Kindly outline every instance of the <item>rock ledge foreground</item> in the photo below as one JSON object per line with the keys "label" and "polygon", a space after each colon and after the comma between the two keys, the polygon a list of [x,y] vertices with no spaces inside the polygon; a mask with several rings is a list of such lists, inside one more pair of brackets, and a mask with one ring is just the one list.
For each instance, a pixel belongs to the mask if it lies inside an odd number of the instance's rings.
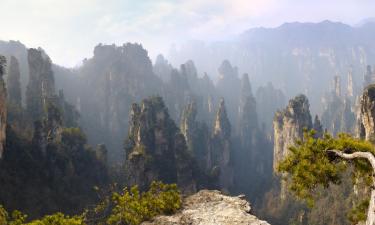
{"label": "rock ledge foreground", "polygon": [[184,199],[182,210],[173,215],[167,216],[159,216],[150,221],[142,223],[142,225],[269,225],[269,223],[265,222],[250,214],[251,207],[249,202],[246,201],[242,195],[235,197],[225,196],[220,191],[204,190],[199,191],[199,192]]}

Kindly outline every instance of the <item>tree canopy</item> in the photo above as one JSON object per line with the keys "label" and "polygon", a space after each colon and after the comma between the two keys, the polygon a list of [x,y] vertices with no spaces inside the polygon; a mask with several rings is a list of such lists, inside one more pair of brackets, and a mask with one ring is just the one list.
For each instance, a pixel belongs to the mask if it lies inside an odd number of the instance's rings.
{"label": "tree canopy", "polygon": [[[341,184],[344,172],[351,168],[350,173],[352,177],[353,184],[361,182],[369,186],[372,184],[373,169],[369,160],[361,156],[356,155],[369,154],[373,155],[375,152],[373,144],[367,141],[355,138],[348,134],[342,133],[335,137],[329,134],[324,134],[322,138],[316,138],[314,130],[304,132],[304,136],[302,140],[296,140],[295,146],[290,146],[290,151],[288,155],[278,166],[278,170],[289,175],[285,176],[288,181],[289,188],[298,198],[306,201],[309,207],[313,207],[316,199],[317,193],[320,188],[328,188],[330,184]],[[359,215],[354,216],[353,213],[349,216],[359,219],[364,219],[364,213],[369,201],[358,204],[358,209],[361,209],[361,213],[355,212]]]}

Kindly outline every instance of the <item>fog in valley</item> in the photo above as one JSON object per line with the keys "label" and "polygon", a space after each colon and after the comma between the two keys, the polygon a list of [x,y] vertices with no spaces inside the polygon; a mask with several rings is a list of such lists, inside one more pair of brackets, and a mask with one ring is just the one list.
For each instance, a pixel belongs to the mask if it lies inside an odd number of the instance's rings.
{"label": "fog in valley", "polygon": [[373,176],[375,169],[375,32],[374,3],[370,1],[287,1],[143,1],[41,1],[0,1],[0,224],[73,224],[267,224],[334,225],[357,224],[375,225],[375,194]]}

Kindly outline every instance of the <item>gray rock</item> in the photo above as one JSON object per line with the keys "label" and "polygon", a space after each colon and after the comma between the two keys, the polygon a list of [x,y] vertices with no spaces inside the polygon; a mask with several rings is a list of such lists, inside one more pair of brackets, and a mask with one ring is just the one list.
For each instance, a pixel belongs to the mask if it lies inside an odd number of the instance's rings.
{"label": "gray rock", "polygon": [[243,199],[243,196],[233,197],[223,195],[220,191],[201,190],[201,191],[184,199],[182,210],[175,214],[170,216],[159,216],[150,221],[142,223],[142,225],[270,225],[265,221],[260,220],[250,213],[251,208],[250,203]]}

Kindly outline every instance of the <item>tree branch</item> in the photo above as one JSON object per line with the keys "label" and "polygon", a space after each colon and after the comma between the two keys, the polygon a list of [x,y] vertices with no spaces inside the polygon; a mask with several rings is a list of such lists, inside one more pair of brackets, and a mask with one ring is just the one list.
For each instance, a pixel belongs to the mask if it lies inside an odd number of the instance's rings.
{"label": "tree branch", "polygon": [[336,154],[338,156],[342,158],[347,159],[363,158],[367,159],[371,165],[374,171],[375,171],[375,158],[373,154],[369,152],[355,152],[350,154],[344,153],[341,151],[334,149],[332,150],[327,150],[327,152],[331,152]]}

